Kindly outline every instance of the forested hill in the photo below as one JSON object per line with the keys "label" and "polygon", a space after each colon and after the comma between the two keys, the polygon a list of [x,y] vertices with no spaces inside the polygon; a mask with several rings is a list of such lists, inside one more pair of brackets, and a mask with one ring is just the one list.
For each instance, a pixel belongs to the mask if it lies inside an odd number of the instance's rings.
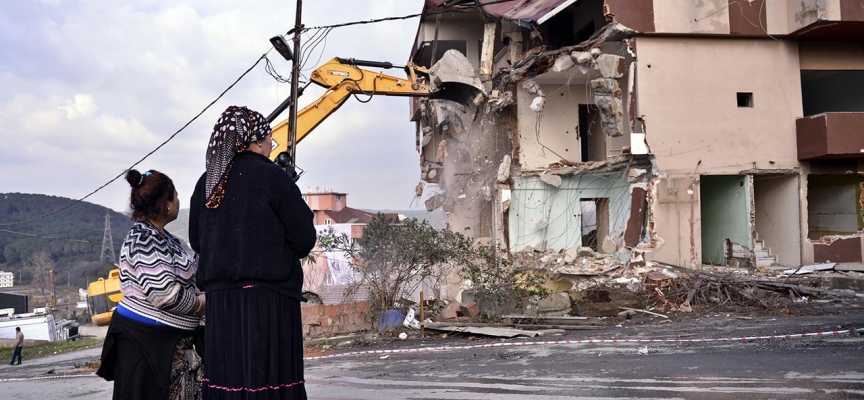
{"label": "forested hill", "polygon": [[[23,283],[31,283],[41,270],[54,269],[56,284],[66,284],[68,278],[72,284],[82,287],[96,276],[105,276],[112,263],[99,264],[103,240],[106,210],[109,214],[115,255],[119,255],[119,249],[131,225],[129,218],[125,215],[95,204],[82,202],[56,214],[30,222],[12,225],[1,225],[7,223],[35,219],[75,203],[73,199],[38,194],[0,193],[0,270],[15,272],[16,284],[21,283],[18,278],[23,278]],[[41,258],[37,255],[47,255],[49,259]]]}

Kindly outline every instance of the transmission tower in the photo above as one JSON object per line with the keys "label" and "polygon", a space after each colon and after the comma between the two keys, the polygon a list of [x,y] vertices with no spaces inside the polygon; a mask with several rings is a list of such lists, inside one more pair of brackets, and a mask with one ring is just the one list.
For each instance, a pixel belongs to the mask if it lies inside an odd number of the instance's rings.
{"label": "transmission tower", "polygon": [[116,261],[111,231],[110,220],[110,210],[106,209],[105,224],[101,253],[100,258],[100,262],[104,262],[105,258],[108,257],[112,263]]}

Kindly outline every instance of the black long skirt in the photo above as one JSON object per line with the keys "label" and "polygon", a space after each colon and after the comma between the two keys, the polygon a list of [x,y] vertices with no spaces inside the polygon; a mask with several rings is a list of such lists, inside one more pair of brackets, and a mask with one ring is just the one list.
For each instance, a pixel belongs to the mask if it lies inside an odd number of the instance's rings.
{"label": "black long skirt", "polygon": [[224,399],[236,400],[243,399],[306,399],[303,369],[303,351],[300,303],[297,299],[268,288],[253,286],[244,288],[226,289],[207,292],[205,341],[204,398],[209,400]]}

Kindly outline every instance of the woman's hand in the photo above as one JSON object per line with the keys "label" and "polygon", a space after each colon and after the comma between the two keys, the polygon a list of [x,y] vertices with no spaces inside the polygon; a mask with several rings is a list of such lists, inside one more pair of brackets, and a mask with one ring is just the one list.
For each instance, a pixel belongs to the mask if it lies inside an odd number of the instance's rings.
{"label": "woman's hand", "polygon": [[198,294],[193,305],[192,310],[193,314],[199,317],[203,317],[205,314],[205,310],[206,298],[204,293]]}

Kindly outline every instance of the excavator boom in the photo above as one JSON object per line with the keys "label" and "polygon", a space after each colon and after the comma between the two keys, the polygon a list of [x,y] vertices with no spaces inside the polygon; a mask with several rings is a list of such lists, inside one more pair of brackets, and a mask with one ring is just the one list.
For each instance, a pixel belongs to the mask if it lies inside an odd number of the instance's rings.
{"label": "excavator boom", "polygon": [[[410,64],[405,68],[409,76],[404,79],[378,72],[363,69],[359,66],[367,66],[383,68],[391,68],[393,64],[349,59],[333,58],[312,72],[310,76],[311,82],[327,89],[325,93],[312,103],[297,112],[297,120],[296,143],[300,142],[322,122],[340,107],[352,95],[357,95],[361,99],[376,95],[418,97],[430,96],[430,87],[421,79],[417,79],[417,73],[427,73],[426,69]],[[275,146],[270,158],[275,159],[277,155],[289,149],[288,119],[273,127],[272,132]]]}

